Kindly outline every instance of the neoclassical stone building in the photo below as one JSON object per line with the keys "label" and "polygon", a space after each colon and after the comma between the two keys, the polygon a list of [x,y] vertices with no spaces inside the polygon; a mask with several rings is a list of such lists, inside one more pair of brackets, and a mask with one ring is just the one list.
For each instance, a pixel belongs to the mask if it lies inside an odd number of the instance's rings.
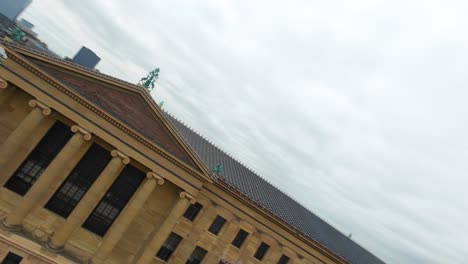
{"label": "neoclassical stone building", "polygon": [[[0,65],[0,221],[0,260],[4,263],[132,263],[140,264],[173,263],[246,263],[295,264],[356,263],[374,264],[383,262],[184,125],[173,117],[162,111],[143,88],[25,47],[1,42],[7,56]],[[221,164],[225,169],[213,174],[213,168]]]}

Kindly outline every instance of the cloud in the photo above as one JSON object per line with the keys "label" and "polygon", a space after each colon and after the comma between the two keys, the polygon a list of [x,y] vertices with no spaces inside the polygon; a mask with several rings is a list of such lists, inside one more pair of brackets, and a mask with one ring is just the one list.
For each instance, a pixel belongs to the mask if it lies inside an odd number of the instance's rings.
{"label": "cloud", "polygon": [[468,210],[465,193],[468,150],[466,116],[468,45],[466,3],[451,1],[272,1],[197,1],[188,3],[181,1],[112,1],[67,1],[43,0],[34,2],[24,15],[36,25],[36,31],[58,53],[72,57],[82,44],[91,47],[102,59],[98,67],[103,72],[134,82],[154,67],[161,67],[161,78],[153,94],[156,101],[165,100],[165,108],[229,152],[343,232],[353,234],[353,239],[389,263],[463,263],[468,257],[466,252],[468,227],[465,222]]}

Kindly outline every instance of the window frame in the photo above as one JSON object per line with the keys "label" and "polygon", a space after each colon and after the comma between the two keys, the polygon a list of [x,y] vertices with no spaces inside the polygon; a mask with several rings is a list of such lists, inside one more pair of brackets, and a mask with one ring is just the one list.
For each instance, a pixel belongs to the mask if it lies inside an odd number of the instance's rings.
{"label": "window frame", "polygon": [[195,204],[191,204],[184,213],[183,216],[186,220],[193,222],[197,217],[203,208],[204,206],[201,204],[197,202]]}
{"label": "window frame", "polygon": [[264,261],[263,260],[267,254],[270,248],[270,245],[262,241],[260,245],[258,247],[253,257],[258,260],[260,261]]}
{"label": "window frame", "polygon": [[[185,264],[199,264],[203,262],[203,260],[208,252],[207,250],[199,246],[196,246],[187,260]],[[198,255],[195,255],[196,254]]]}
{"label": "window frame", "polygon": [[[233,240],[232,239],[231,245],[235,247],[236,248],[240,249],[243,245],[245,241],[248,237],[250,234],[249,232],[241,228],[240,228]],[[241,242],[235,242],[239,240]],[[240,245],[237,245],[238,244]]]}
{"label": "window frame", "polygon": [[[5,257],[2,260],[1,264],[19,264],[23,261],[24,257],[14,253],[10,251],[9,251]],[[7,261],[9,262],[6,262]]]}
{"label": "window frame", "polygon": [[[183,239],[182,236],[178,235],[177,233],[171,232],[166,239],[156,254],[155,257],[163,261],[167,262],[175,251],[176,251],[179,245]],[[171,244],[168,243],[171,242]]]}
{"label": "window frame", "polygon": [[211,224],[207,231],[214,235],[218,235],[220,233],[227,221],[225,218],[219,215],[217,215]]}

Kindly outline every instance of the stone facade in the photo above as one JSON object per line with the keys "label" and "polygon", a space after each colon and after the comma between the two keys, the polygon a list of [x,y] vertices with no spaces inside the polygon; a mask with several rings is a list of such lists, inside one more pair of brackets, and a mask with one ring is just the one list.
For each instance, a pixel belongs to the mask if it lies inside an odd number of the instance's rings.
{"label": "stone facade", "polygon": [[[314,263],[348,263],[344,259],[281,222],[269,213],[213,179],[209,169],[205,167],[190,150],[151,99],[146,91],[141,88],[65,63],[59,63],[35,52],[12,46],[6,46],[8,58],[0,68],[0,94],[0,179],[3,186],[38,144],[54,123],[58,120],[71,128],[72,136],[34,183],[24,196],[4,187],[0,189],[0,215],[3,223],[0,232],[0,260],[10,252],[23,257],[22,263],[186,263],[196,247],[207,251],[200,263],[219,263],[222,259],[226,263],[277,263],[283,254],[289,258],[289,263],[299,264]],[[112,156],[104,169],[86,191],[66,219],[44,207],[84,156],[91,144],[97,144],[107,150]],[[149,138],[125,122],[125,112],[121,108],[118,117],[109,112],[110,106],[117,107],[109,96],[107,106],[100,106],[41,69],[39,63],[65,75],[82,78],[88,91],[91,83],[109,95],[117,92],[138,98],[138,102],[147,105],[137,111],[145,111],[144,116],[149,127],[157,127],[163,142],[170,142],[172,151],[167,151],[164,146]],[[101,236],[82,227],[83,223],[93,211],[125,167],[131,165],[147,175],[126,203],[105,234]],[[171,233],[178,234],[182,239],[166,262],[155,256]],[[194,220],[189,220],[183,216],[189,206],[197,202],[203,206]],[[208,229],[218,215],[226,221],[217,234],[212,234]],[[239,249],[231,244],[241,228],[249,234]],[[261,242],[268,244],[269,248],[261,260],[253,258]]]}

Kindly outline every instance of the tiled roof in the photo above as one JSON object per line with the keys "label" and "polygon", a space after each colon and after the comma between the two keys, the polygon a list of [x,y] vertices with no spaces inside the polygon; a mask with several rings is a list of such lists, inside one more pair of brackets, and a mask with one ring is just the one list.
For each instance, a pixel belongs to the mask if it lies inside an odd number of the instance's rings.
{"label": "tiled roof", "polygon": [[168,119],[172,121],[174,125],[187,142],[198,155],[208,168],[213,168],[218,164],[223,164],[224,170],[218,175],[220,179],[258,204],[274,214],[278,217],[310,238],[316,241],[333,252],[351,263],[379,264],[384,262],[369,252],[301,205],[255,173],[208,141],[178,120],[167,113]]}

